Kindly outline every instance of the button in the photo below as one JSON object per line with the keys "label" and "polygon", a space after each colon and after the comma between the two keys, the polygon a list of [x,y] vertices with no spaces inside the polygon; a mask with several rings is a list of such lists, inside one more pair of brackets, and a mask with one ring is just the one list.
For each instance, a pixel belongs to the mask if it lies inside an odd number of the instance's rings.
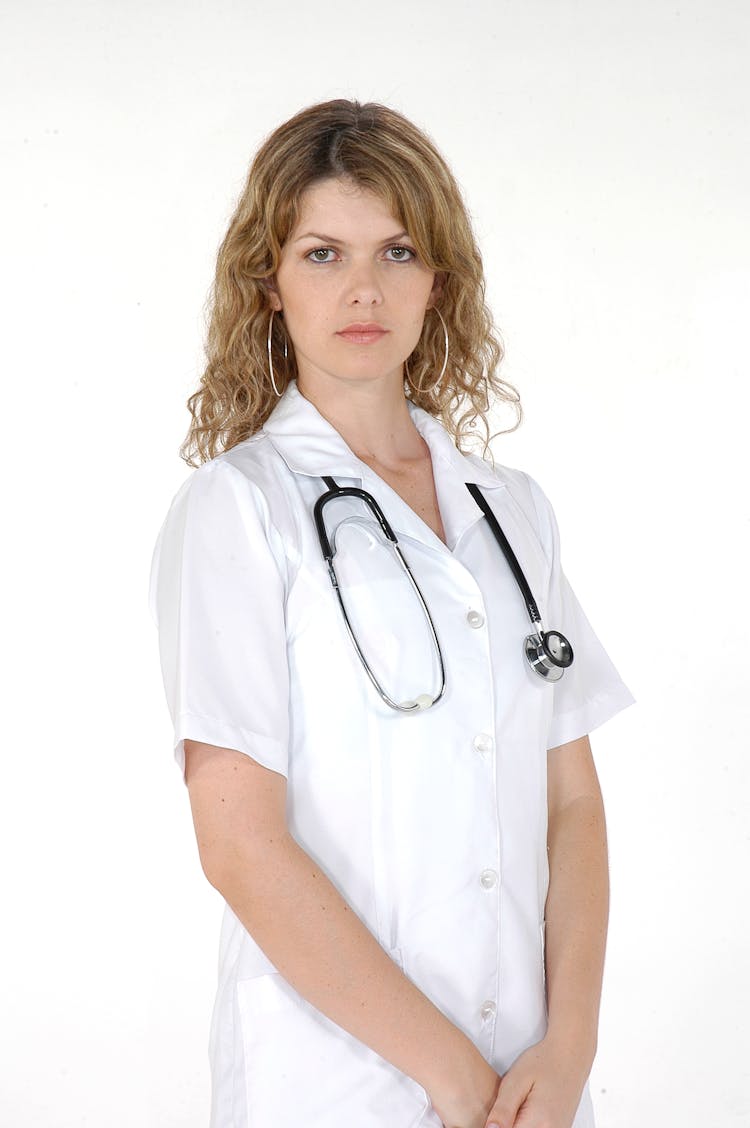
{"label": "button", "polygon": [[474,737],[473,744],[476,751],[485,756],[492,748],[494,743],[492,737],[486,733],[479,733]]}
{"label": "button", "polygon": [[482,1004],[480,1011],[481,1018],[486,1021],[494,1017],[496,1010],[495,1002],[488,1000]]}
{"label": "button", "polygon": [[470,610],[466,616],[468,624],[473,628],[478,629],[484,625],[484,616],[479,612],[475,610]]}
{"label": "button", "polygon": [[484,869],[480,876],[480,883],[484,889],[488,890],[494,888],[498,881],[498,875],[496,871],[492,869]]}

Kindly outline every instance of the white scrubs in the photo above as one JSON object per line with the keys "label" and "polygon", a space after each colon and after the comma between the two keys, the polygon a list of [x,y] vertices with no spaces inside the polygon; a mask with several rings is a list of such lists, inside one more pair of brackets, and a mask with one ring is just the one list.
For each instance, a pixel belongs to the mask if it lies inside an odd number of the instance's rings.
{"label": "white scrubs", "polygon": [[[410,404],[411,417],[430,449],[447,546],[347,445],[292,382],[261,432],[194,471],[172,502],[154,553],[150,591],[178,762],[183,767],[185,738],[236,749],[288,778],[288,823],[292,834],[328,876],[402,970],[472,1040],[499,1074],[545,1033],[544,910],[548,883],[546,781],[547,751],[590,732],[632,701],[561,572],[556,521],[540,488],[527,475],[460,454],[439,421]],[[440,1128],[424,1090],[298,996],[227,907],[222,930],[219,983],[210,1041],[213,1087],[211,1128]],[[322,474],[372,493],[391,523],[433,615],[446,667],[446,692],[436,707],[407,716],[382,703],[354,652],[320,550],[311,511],[325,487]],[[326,525],[337,532],[337,566],[358,636],[387,692],[401,701],[438,690],[438,663],[421,609],[362,502],[346,498],[326,507]],[[571,639],[576,662],[554,686],[530,671],[521,649],[530,624],[521,595],[486,521],[464,483],[478,483],[519,558],[547,625]],[[590,1099],[585,1093],[574,1128],[593,1126]]]}

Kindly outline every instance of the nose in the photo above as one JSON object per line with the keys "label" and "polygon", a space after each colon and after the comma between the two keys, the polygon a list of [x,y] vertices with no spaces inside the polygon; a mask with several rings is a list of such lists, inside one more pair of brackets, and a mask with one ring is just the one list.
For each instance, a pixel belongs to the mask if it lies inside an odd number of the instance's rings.
{"label": "nose", "polygon": [[382,289],[377,274],[377,265],[371,262],[352,264],[351,272],[347,281],[347,299],[350,304],[377,305],[381,303],[383,299]]}

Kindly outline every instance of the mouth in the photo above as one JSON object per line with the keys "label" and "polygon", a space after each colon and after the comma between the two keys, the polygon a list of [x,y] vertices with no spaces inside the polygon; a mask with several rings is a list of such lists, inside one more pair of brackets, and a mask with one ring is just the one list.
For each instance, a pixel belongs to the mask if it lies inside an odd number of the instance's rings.
{"label": "mouth", "polygon": [[368,344],[373,343],[381,339],[388,331],[381,325],[374,323],[354,323],[337,332],[338,336],[352,343],[363,344]]}

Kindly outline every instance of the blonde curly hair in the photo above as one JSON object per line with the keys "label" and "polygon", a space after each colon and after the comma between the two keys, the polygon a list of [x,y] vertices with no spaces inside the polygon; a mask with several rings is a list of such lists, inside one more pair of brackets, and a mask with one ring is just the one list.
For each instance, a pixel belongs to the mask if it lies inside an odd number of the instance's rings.
{"label": "blonde curly hair", "polygon": [[[490,437],[487,415],[492,397],[512,405],[516,427],[522,418],[518,392],[496,374],[504,352],[486,304],[483,266],[460,189],[440,153],[426,135],[398,112],[379,104],[336,99],[304,109],[274,131],[259,148],[218,255],[215,278],[210,295],[205,369],[198,390],[187,399],[192,422],[179,454],[193,467],[259,431],[278,401],[268,371],[267,338],[270,310],[268,284],[278,268],[282,247],[297,224],[302,194],[313,184],[329,178],[344,178],[379,195],[409,234],[424,265],[445,276],[439,303],[451,344],[444,378],[438,381],[444,357],[444,334],[439,318],[427,314],[422,334],[405,367],[405,392],[414,403],[439,419],[462,449],[480,419],[486,453]],[[292,348],[284,349],[285,331],[277,316],[272,337],[273,363],[277,383],[282,389],[298,374]]]}

